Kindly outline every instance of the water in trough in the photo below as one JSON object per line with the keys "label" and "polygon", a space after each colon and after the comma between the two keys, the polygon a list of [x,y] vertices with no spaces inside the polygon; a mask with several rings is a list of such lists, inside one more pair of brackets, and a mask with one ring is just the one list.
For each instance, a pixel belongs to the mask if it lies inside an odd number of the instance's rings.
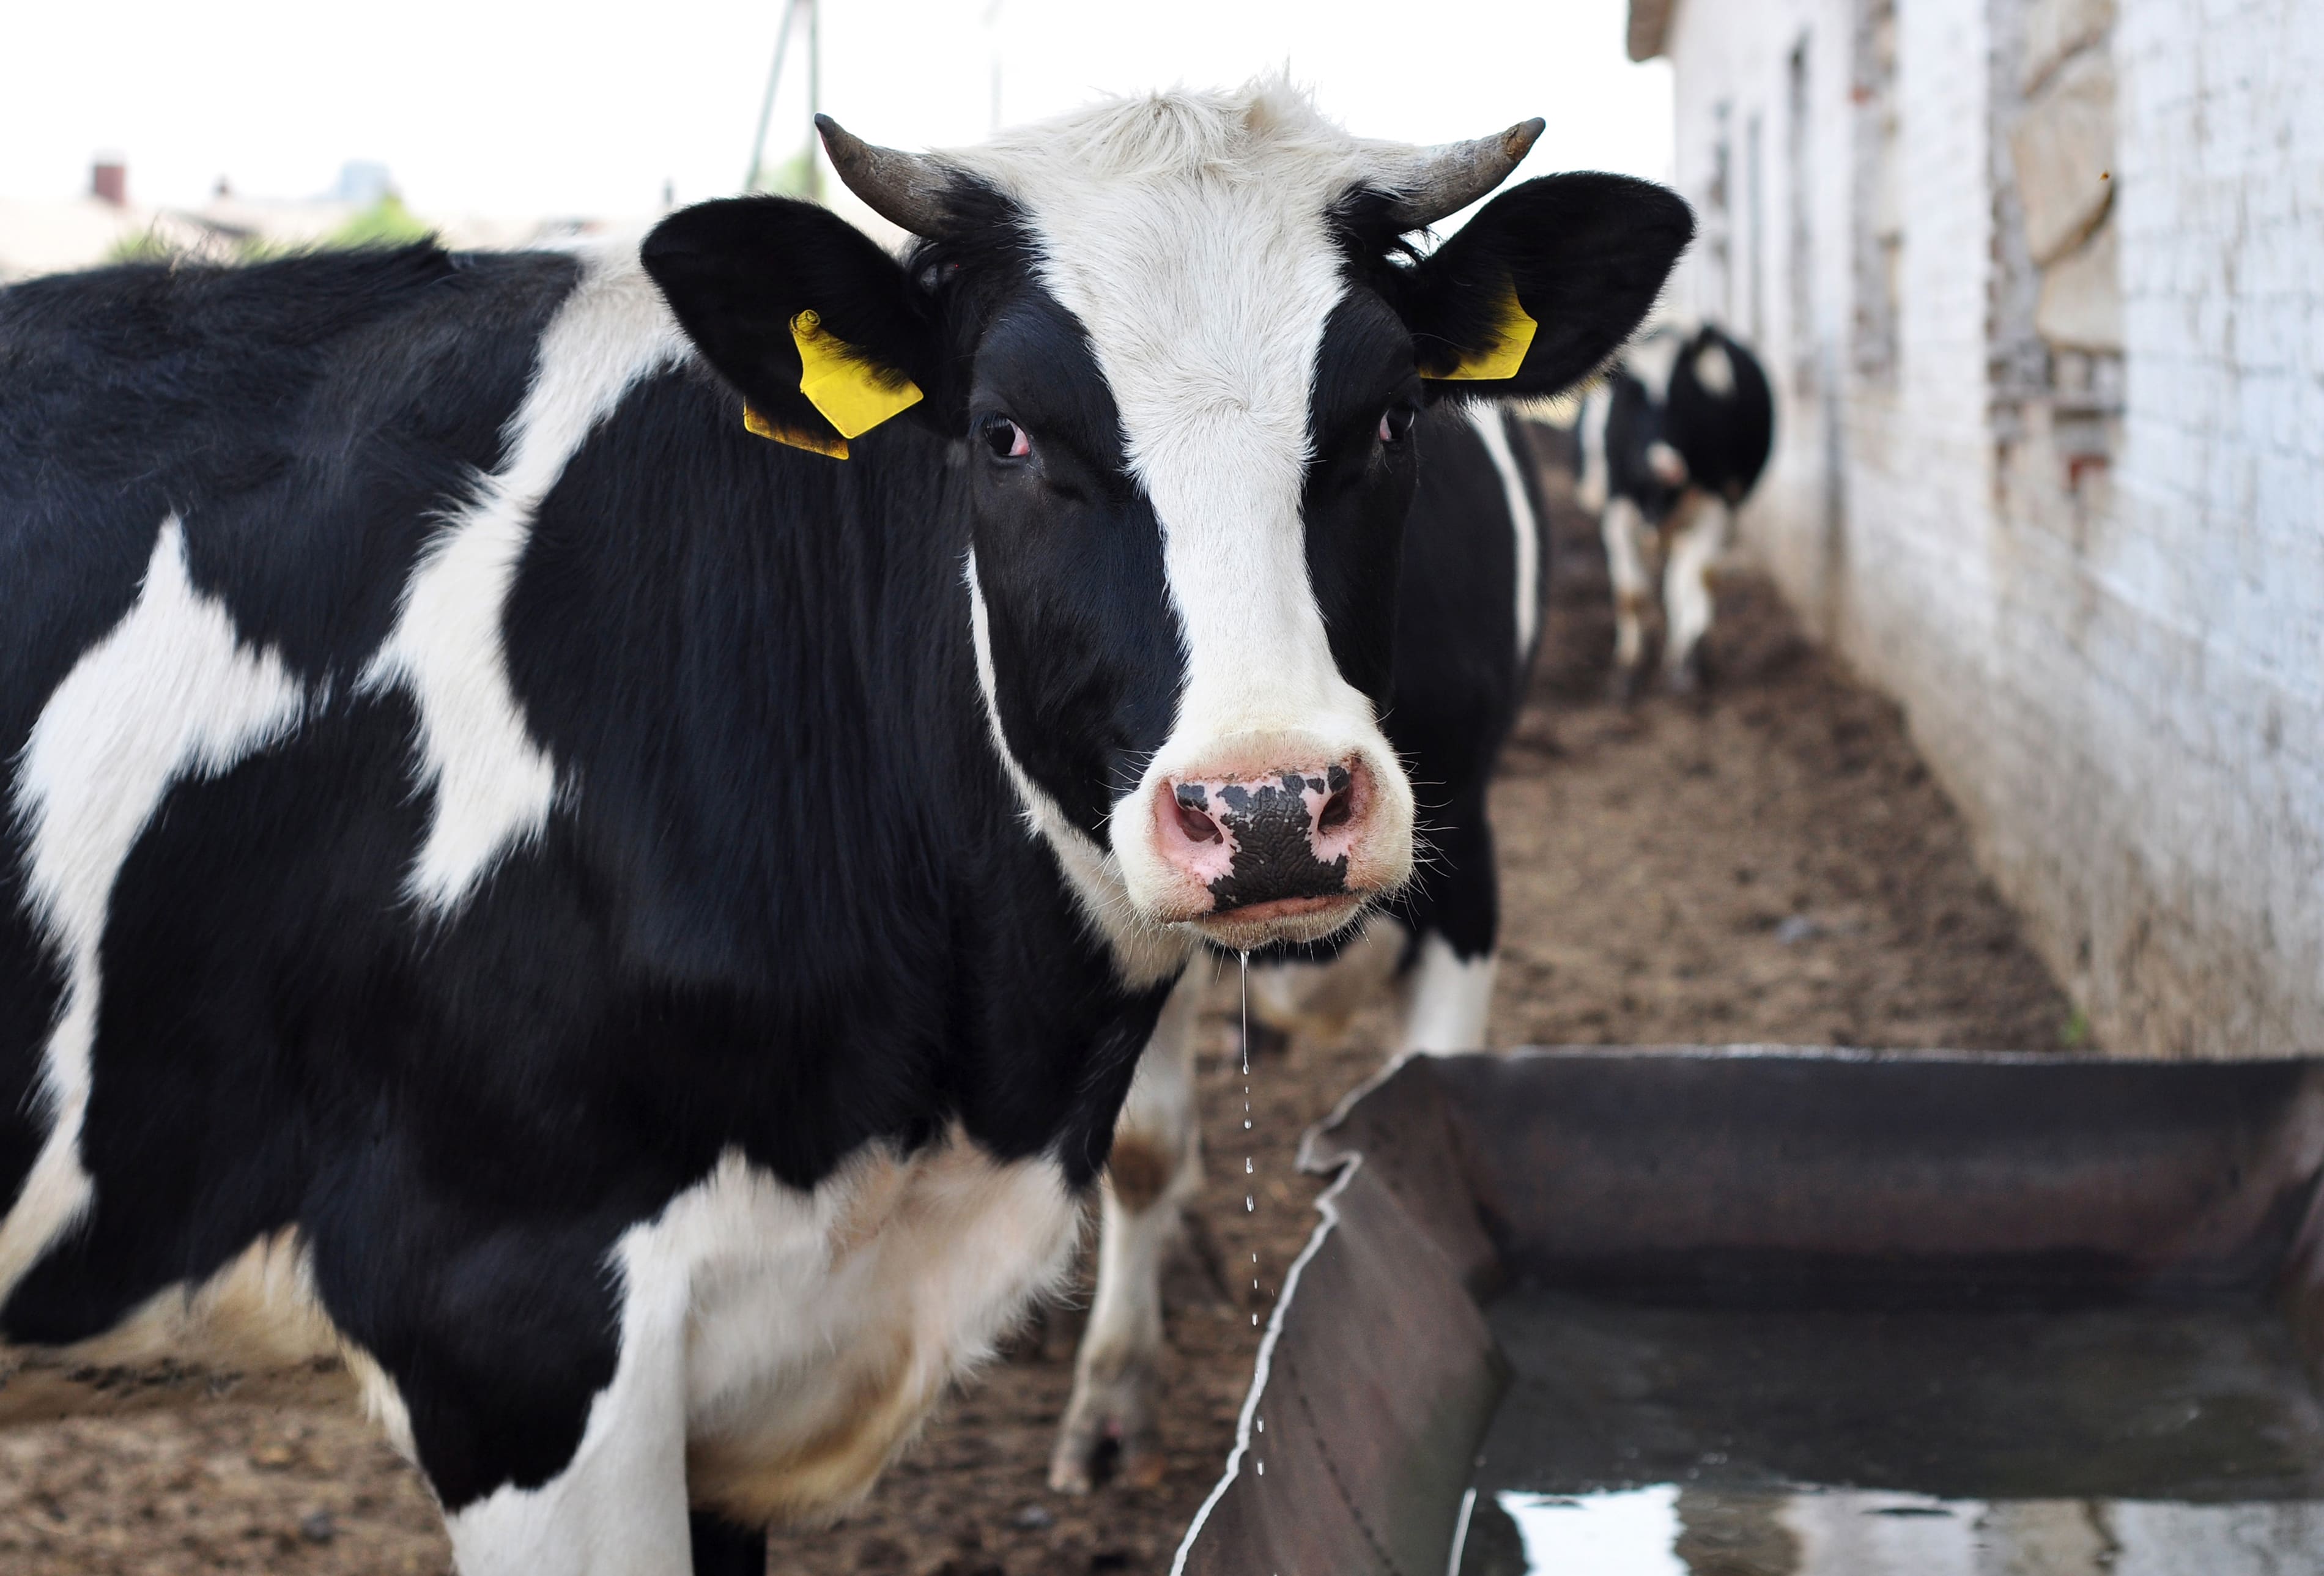
{"label": "water in trough", "polygon": [[1645,1305],[1536,1291],[1503,1297],[1489,1315],[1516,1376],[1481,1449],[1454,1569],[1457,1576],[2324,1576],[2324,1408],[2282,1319],[2260,1304],[1999,1311],[1734,1309]]}

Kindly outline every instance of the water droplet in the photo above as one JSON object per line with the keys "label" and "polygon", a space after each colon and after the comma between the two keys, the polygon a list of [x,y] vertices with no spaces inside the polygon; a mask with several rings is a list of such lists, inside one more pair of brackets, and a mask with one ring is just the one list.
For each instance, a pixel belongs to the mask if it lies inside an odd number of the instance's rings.
{"label": "water droplet", "polygon": [[1250,1175],[1253,1171],[1253,1166],[1252,1159],[1247,1156],[1246,1162],[1246,1174]]}
{"label": "water droplet", "polygon": [[1254,1312],[1251,1315],[1251,1323],[1255,1328],[1259,1323],[1259,1315]]}
{"label": "water droplet", "polygon": [[1240,1034],[1242,1074],[1247,1079],[1250,1073],[1250,1058],[1248,976],[1249,955],[1247,950],[1239,954],[1240,968],[1241,1018]]}
{"label": "water droplet", "polygon": [[1264,1423],[1263,1419],[1258,1419],[1256,1424],[1257,1432],[1263,1433],[1264,1430]]}
{"label": "water droplet", "polygon": [[1247,1212],[1255,1212],[1255,1199],[1250,1195],[1246,1197],[1246,1207]]}
{"label": "water droplet", "polygon": [[1252,1126],[1251,1120],[1247,1117],[1243,1122],[1244,1130],[1250,1130]]}
{"label": "water droplet", "polygon": [[1257,1475],[1260,1476],[1264,1476],[1264,1465],[1263,1461],[1259,1461],[1256,1464]]}

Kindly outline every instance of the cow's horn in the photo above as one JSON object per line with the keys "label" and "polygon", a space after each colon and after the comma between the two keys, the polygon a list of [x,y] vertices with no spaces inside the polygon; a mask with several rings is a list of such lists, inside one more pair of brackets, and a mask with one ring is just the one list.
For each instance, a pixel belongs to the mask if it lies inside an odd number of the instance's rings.
{"label": "cow's horn", "polygon": [[935,160],[871,144],[853,135],[827,115],[817,115],[816,123],[835,170],[845,185],[873,211],[906,231],[923,237],[937,235],[948,217],[942,196],[946,183],[946,170]]}
{"label": "cow's horn", "polygon": [[1398,199],[1392,211],[1400,230],[1424,227],[1455,212],[1498,187],[1528,152],[1545,127],[1545,121],[1536,116],[1495,135],[1416,150],[1406,177],[1397,183]]}

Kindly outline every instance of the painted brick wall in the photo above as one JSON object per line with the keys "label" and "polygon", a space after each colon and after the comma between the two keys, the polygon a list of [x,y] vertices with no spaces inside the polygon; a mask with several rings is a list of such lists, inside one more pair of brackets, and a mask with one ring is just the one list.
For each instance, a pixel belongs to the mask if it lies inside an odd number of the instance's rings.
{"label": "painted brick wall", "polygon": [[[1850,180],[1863,132],[1859,31],[1878,0],[1783,0],[1746,6],[1683,0],[1672,24],[1681,188],[1702,201],[1718,133],[1761,116],[1763,153],[1784,146],[1786,65],[1804,40],[1811,62],[1805,167],[1766,160],[1756,244],[1729,201],[1729,261],[1760,247],[1769,273],[1760,333],[1783,401],[1777,459],[1743,530],[1813,627],[1905,706],[1915,737],[1975,830],[1982,859],[2109,1049],[2157,1055],[2324,1051],[2324,8],[2305,0],[2119,0],[2107,49],[2118,100],[2113,218],[2123,303],[2122,406],[2107,465],[2073,464],[2045,406],[2006,396],[2008,160],[1997,155],[1996,64],[2041,0],[1902,0],[1895,9],[1895,181],[1903,198],[1894,364],[1869,375],[1850,357],[1851,251],[1864,194]],[[1745,296],[1700,259],[1680,288],[1714,315]],[[1805,268],[1812,322],[1794,323],[1780,279]],[[1787,180],[1803,190],[1809,255],[1793,257]]]}

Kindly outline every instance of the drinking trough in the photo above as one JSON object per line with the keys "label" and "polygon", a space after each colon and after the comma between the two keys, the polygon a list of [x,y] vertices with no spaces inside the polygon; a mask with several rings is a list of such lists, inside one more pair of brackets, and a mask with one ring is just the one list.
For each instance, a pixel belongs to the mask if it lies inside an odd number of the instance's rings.
{"label": "drinking trough", "polygon": [[2195,1576],[2324,1571],[2324,1415],[2316,1378],[2324,1347],[2324,1062],[2138,1063],[2063,1056],[1749,1048],[1574,1049],[1406,1058],[1355,1092],[1302,1143],[1302,1168],[1334,1177],[1272,1317],[1227,1468],[1184,1540],[1176,1569],[1199,1576],[1490,1576],[1535,1569],[1591,1576],[1868,1576],[1937,1571]]}

